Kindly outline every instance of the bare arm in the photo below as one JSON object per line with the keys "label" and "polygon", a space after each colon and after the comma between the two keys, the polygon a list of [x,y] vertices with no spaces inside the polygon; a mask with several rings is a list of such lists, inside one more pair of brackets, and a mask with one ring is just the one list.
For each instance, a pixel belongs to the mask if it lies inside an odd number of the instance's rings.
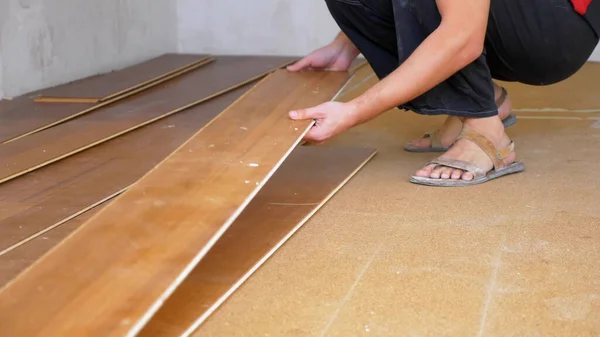
{"label": "bare arm", "polygon": [[418,97],[477,59],[482,53],[486,31],[490,4],[490,0],[437,0],[438,7],[442,18],[441,24],[415,51],[404,63],[387,77],[375,85],[363,94],[350,102],[350,113],[354,125],[365,122],[390,109]]}

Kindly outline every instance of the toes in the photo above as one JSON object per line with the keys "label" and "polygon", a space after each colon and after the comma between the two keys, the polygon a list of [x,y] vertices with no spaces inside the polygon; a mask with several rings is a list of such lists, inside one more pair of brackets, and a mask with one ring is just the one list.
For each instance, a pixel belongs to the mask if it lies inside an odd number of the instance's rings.
{"label": "toes", "polygon": [[417,172],[416,175],[422,177],[430,177],[430,176],[435,168],[436,166],[437,165],[433,164],[425,167]]}
{"label": "toes", "polygon": [[448,168],[446,167],[441,171],[441,175],[440,175],[442,179],[449,179],[451,177],[453,170],[452,168]]}
{"label": "toes", "polygon": [[437,179],[441,178],[442,173],[445,171],[446,167],[442,166],[436,168],[431,172],[430,177],[430,178]]}
{"label": "toes", "polygon": [[463,171],[459,169],[454,169],[452,172],[451,178],[455,180],[461,179],[461,178],[463,175]]}
{"label": "toes", "polygon": [[411,143],[413,146],[421,148],[426,148],[431,147],[431,143],[430,138],[426,137],[424,138],[422,138],[414,140]]}
{"label": "toes", "polygon": [[469,172],[464,172],[466,173],[462,174],[462,179],[468,181],[473,180],[474,178],[473,174]]}

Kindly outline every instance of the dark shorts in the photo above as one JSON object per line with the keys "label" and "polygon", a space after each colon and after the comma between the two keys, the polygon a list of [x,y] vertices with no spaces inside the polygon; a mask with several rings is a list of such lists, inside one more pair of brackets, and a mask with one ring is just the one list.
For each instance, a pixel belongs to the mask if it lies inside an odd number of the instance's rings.
{"label": "dark shorts", "polygon": [[[590,13],[586,19],[575,12],[569,0],[492,0],[483,54],[476,60],[426,93],[399,107],[429,116],[443,114],[464,117],[479,118],[497,115],[492,79],[519,82],[532,85],[548,85],[564,80],[579,70],[589,58],[598,43],[598,36],[590,22],[600,21],[600,15]],[[440,23],[441,19],[435,0],[326,0],[330,12],[342,31],[352,40],[372,67],[379,78],[385,77],[403,63]]]}

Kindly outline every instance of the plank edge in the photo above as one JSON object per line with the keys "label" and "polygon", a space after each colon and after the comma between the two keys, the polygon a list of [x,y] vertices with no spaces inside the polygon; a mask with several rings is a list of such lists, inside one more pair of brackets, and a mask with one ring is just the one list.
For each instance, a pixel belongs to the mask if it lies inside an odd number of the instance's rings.
{"label": "plank edge", "polygon": [[200,328],[200,326],[230,297],[273,255],[299,230],[337,193],[353,178],[356,176],[359,171],[363,169],[366,164],[372,160],[377,153],[377,150],[371,149],[371,154],[337,186],[317,205],[278,243],[268,252],[245,274],[222,296],[201,316],[184,332],[182,333],[181,337],[188,337]]}

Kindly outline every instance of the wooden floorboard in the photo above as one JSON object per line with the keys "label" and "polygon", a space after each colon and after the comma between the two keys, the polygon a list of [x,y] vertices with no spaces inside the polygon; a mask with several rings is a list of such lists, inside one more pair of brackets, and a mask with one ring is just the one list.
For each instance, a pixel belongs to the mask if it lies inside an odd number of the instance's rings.
{"label": "wooden floorboard", "polygon": [[137,333],[206,253],[268,180],[312,125],[313,121],[293,121],[286,116],[289,110],[315,105],[331,99],[346,84],[349,74],[328,72],[292,73],[282,70],[269,75],[124,193],[119,196],[54,249],[18,277],[0,292],[0,336],[51,336],[71,335],[132,336]]}
{"label": "wooden floorboard", "polygon": [[68,103],[55,103],[51,104],[43,103],[38,103],[27,97],[20,97],[12,100],[6,100],[0,101],[0,144],[11,140],[26,134],[57,121],[62,120],[83,111],[93,108],[94,104]]}
{"label": "wooden floorboard", "polygon": [[97,207],[91,209],[74,218],[67,221],[63,224],[24,244],[0,256],[0,288],[4,287],[20,273],[31,265],[55,246],[63,240],[98,211],[105,204],[102,204]]}
{"label": "wooden floorboard", "polygon": [[[208,57],[202,57],[193,65],[175,73],[171,73],[164,77],[140,87],[127,91],[123,92],[119,95],[95,104],[90,104],[84,100],[80,103],[76,102],[66,103],[62,100],[52,103],[37,102],[30,96],[35,96],[35,93],[20,97],[11,104],[6,104],[6,108],[0,107],[0,117],[4,120],[10,121],[10,124],[2,124],[0,127],[0,143],[9,143],[68,121],[92,112],[126,98],[142,92],[159,84],[166,82],[213,61],[215,59]],[[103,81],[107,87],[111,87],[110,83]]]}
{"label": "wooden floorboard", "polygon": [[242,283],[322,206],[375,154],[375,150],[356,148],[317,147],[300,147],[295,150],[225,233],[176,290],[141,332],[139,336],[165,337],[186,336],[190,334],[218,308]]}
{"label": "wooden floorboard", "polygon": [[123,100],[116,104],[67,122],[10,143],[0,145],[0,182],[7,181],[111,139],[220,95],[232,89],[254,80],[281,66],[290,62],[290,58],[274,57],[254,57],[235,56],[231,57],[221,57],[210,64],[157,87],[147,90],[143,93]]}
{"label": "wooden floorboard", "polygon": [[127,188],[165,158],[239,97],[254,85],[249,84],[240,88],[122,136],[26,175],[0,185],[0,265],[4,253],[56,226]]}
{"label": "wooden floorboard", "polygon": [[56,99],[77,102],[79,99],[90,100],[95,103],[113,98],[157,81],[170,75],[186,70],[191,70],[209,56],[207,55],[183,54],[165,54],[160,56],[123,69],[104,74],[93,76],[58,86],[39,91],[36,100],[41,101],[52,101]]}

